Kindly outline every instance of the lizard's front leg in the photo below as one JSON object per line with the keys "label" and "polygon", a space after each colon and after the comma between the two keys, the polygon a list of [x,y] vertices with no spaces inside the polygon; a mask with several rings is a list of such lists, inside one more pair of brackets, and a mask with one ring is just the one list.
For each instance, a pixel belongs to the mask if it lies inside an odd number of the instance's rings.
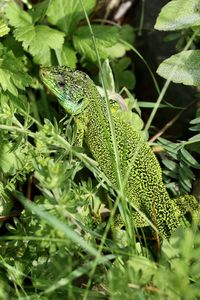
{"label": "lizard's front leg", "polygon": [[74,146],[81,147],[83,146],[83,143],[84,137],[87,127],[88,120],[87,119],[85,115],[84,117],[84,113],[83,115],[76,117],[75,118],[76,133],[74,142]]}

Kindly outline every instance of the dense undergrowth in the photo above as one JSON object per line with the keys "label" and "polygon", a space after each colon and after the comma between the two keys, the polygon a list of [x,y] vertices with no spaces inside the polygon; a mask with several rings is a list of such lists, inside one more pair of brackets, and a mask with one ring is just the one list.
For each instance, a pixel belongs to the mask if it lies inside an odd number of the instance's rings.
{"label": "dense undergrowth", "polygon": [[[200,248],[199,215],[196,211],[193,222],[189,221],[172,235],[169,241],[153,240],[150,235],[144,239],[132,228],[114,230],[109,218],[113,208],[116,193],[86,149],[73,147],[75,136],[73,117],[67,116],[54,97],[45,89],[39,78],[39,65],[65,65],[79,68],[87,72],[99,87],[99,91],[104,95],[104,87],[108,92],[108,96],[124,104],[123,95],[129,111],[120,112],[121,117],[133,123],[136,129],[148,140],[150,126],[159,108],[167,106],[165,102],[160,104],[171,81],[184,84],[198,86],[200,81],[198,44],[199,40],[200,17],[198,1],[174,0],[164,7],[158,17],[155,28],[159,30],[176,31],[169,35],[169,39],[177,39],[179,53],[165,60],[158,68],[158,74],[168,79],[160,92],[150,66],[146,66],[160,95],[154,103],[137,101],[133,95],[136,78],[127,51],[135,51],[147,65],[141,54],[134,48],[134,41],[137,31],[129,25],[111,25],[94,19],[99,8],[95,0],[76,1],[52,0],[37,1],[35,5],[27,1],[1,0],[0,5],[0,136],[1,140],[0,155],[0,213],[1,229],[0,246],[0,299],[116,299],[195,299],[199,299],[200,289]],[[162,164],[164,180],[171,196],[192,192],[192,183],[196,181],[195,195],[199,196],[199,187],[198,178],[200,165],[198,161],[200,150],[200,112],[197,107],[196,114],[189,124],[190,138],[183,141],[172,142],[164,138],[162,130],[151,136],[150,141]],[[148,121],[145,125],[141,116],[142,107],[152,108]],[[104,80],[103,88],[99,73],[103,74]]]}

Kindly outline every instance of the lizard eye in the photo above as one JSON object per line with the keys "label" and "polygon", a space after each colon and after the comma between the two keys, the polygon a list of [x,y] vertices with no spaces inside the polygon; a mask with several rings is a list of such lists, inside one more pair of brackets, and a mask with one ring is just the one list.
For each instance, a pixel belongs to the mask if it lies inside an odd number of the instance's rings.
{"label": "lizard eye", "polygon": [[84,99],[85,98],[80,98],[77,102],[78,105],[82,104]]}
{"label": "lizard eye", "polygon": [[63,89],[65,86],[65,82],[63,81],[59,81],[58,84],[61,89]]}
{"label": "lizard eye", "polygon": [[65,79],[63,75],[59,75],[57,79],[57,83],[60,88],[63,89],[64,89],[65,85]]}

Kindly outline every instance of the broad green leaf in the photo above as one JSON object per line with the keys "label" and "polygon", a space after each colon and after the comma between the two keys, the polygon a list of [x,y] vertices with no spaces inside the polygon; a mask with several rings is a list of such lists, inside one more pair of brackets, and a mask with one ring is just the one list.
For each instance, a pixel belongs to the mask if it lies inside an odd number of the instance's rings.
{"label": "broad green leaf", "polygon": [[114,45],[108,48],[107,49],[107,56],[113,58],[118,58],[124,56],[126,52],[126,48],[123,44],[118,42],[119,43],[117,43]]}
{"label": "broad green leaf", "polygon": [[4,21],[5,20],[0,20],[0,37],[5,36],[10,30],[10,29]]}
{"label": "broad green leaf", "polygon": [[7,174],[13,175],[15,174],[17,169],[19,169],[23,167],[24,158],[24,154],[19,152],[18,149],[16,151],[12,151],[12,144],[10,143],[6,143],[5,140],[0,150],[0,170]]}
{"label": "broad green leaf", "polygon": [[34,23],[39,21],[39,20],[43,19],[46,14],[48,8],[50,4],[51,0],[46,0],[42,1],[42,2],[35,5],[33,11],[32,9],[31,13],[33,20]]}
{"label": "broad green leaf", "polygon": [[57,30],[53,29],[48,26],[43,25],[39,25],[35,26],[31,25],[30,26],[22,27],[15,29],[14,34],[16,40],[21,41],[23,46],[25,50],[29,52],[35,57],[35,61],[38,63],[45,64],[49,64],[50,62],[50,50],[53,49],[55,50],[61,48],[63,43],[64,43],[64,34],[61,32]]}
{"label": "broad green leaf", "polygon": [[158,17],[155,25],[155,29],[160,30],[169,31],[178,30],[194,26],[199,26],[200,24],[200,4],[199,0],[173,0],[166,4],[162,9]]}
{"label": "broad green leaf", "polygon": [[120,84],[120,87],[124,87],[124,86],[129,89],[133,89],[134,88],[136,83],[136,79],[134,74],[133,71],[126,70],[118,74],[118,80]]}
{"label": "broad green leaf", "polygon": [[131,99],[127,99],[126,103],[125,101],[126,109],[127,110],[118,109],[115,113],[120,119],[127,123],[129,123],[132,127],[133,125],[134,130],[138,131],[142,136],[142,137],[146,139],[146,132],[142,131],[143,127],[144,127],[144,123],[139,114],[140,113],[133,112],[132,109],[134,106],[134,104],[132,100]]}
{"label": "broad green leaf", "polygon": [[[81,5],[80,1],[76,0],[72,0],[68,1],[64,0],[52,0],[48,9],[47,14],[49,23],[55,25],[62,30],[67,34],[70,32],[72,32],[75,27],[80,20],[85,18],[84,12]],[[85,9],[88,14],[91,12],[94,7],[96,3],[96,0],[86,0],[88,1],[84,1],[84,5]]]}
{"label": "broad green leaf", "polygon": [[6,10],[6,15],[9,20],[9,23],[14,27],[24,27],[32,24],[32,19],[30,15],[26,12],[20,8],[20,6],[15,3],[17,2],[11,1]]}
{"label": "broad green leaf", "polygon": [[11,25],[15,27],[14,34],[16,40],[22,42],[23,48],[27,51],[34,56],[35,62],[43,64],[50,64],[51,60],[51,49],[57,49],[62,48],[62,44],[64,43],[64,33],[57,30],[53,29],[48,26],[44,25],[38,25],[34,26],[32,23],[32,19],[30,15],[26,12],[21,9],[17,4],[11,3],[7,10],[7,16]]}
{"label": "broad green leaf", "polygon": [[[111,26],[95,25],[91,28],[93,28],[94,35],[97,49],[99,53],[101,59],[105,59],[111,56],[112,56],[112,54],[109,49],[117,43],[119,36],[119,31],[117,27]],[[92,38],[91,39],[91,34],[89,29],[88,26],[83,26],[78,29],[73,37],[73,43],[75,48],[79,53],[85,57],[90,60],[95,61],[97,60]]]}
{"label": "broad green leaf", "polygon": [[131,46],[134,42],[135,35],[134,32],[133,28],[129,25],[123,25],[119,31],[119,35],[117,43],[116,43],[112,46],[107,48],[107,53],[108,57],[112,58],[116,58],[123,57],[128,49],[129,50],[130,50],[130,46],[129,45],[124,43],[124,41],[131,44]]}
{"label": "broad green leaf", "polygon": [[199,86],[200,84],[200,50],[190,50],[186,51],[183,51],[177,54],[176,54],[165,60],[160,64],[157,70],[157,73],[161,76],[167,79],[169,79],[176,83],[182,83],[186,85],[190,85]]}
{"label": "broad green leaf", "polygon": [[8,51],[8,49],[0,44],[0,90],[7,91],[7,90],[13,94],[13,95],[17,96],[18,94],[17,88],[22,89],[23,89],[27,86],[29,86],[32,82],[32,78],[26,73],[26,69],[23,64],[21,59],[15,57],[12,51]]}
{"label": "broad green leaf", "polygon": [[3,90],[4,91],[8,90],[10,92],[15,95],[19,94],[18,93],[16,86],[12,83],[12,78],[11,74],[8,70],[0,68],[0,80],[1,84],[0,82],[1,87]]}
{"label": "broad green leaf", "polygon": [[75,68],[76,66],[77,60],[76,53],[73,48],[72,48],[70,44],[65,43],[61,49],[57,49],[55,50],[58,62],[59,62],[59,65],[65,65],[71,68]]}
{"label": "broad green leaf", "polygon": [[135,85],[136,81],[136,80],[135,76],[133,72],[129,70],[125,70],[131,65],[131,59],[127,57],[124,57],[122,58],[113,64],[114,71],[116,83],[117,89],[119,90],[124,87],[125,87],[129,89],[133,89]]}
{"label": "broad green leaf", "polygon": [[5,47],[9,50],[13,50],[14,48],[14,53],[16,57],[23,57],[25,53],[24,54],[24,50],[22,46],[21,42],[19,42],[14,38],[13,34],[8,34],[10,35],[7,35],[3,42]]}
{"label": "broad green leaf", "polygon": [[122,58],[118,61],[115,63],[115,68],[120,72],[121,72],[127,69],[131,63],[131,59],[128,57],[124,57]]}
{"label": "broad green leaf", "polygon": [[[120,30],[120,38],[128,43],[131,43],[129,44],[133,45],[135,40],[135,35],[134,28],[131,26],[127,24],[126,24],[122,26]],[[127,50],[131,49],[127,46],[125,46]]]}
{"label": "broad green leaf", "polygon": [[126,118],[127,123],[128,121],[132,126],[133,124],[134,130],[135,130],[140,132],[143,128],[144,127],[144,123],[140,116],[136,113],[128,111],[129,112],[124,111],[126,112],[123,112],[124,116],[124,122]]}

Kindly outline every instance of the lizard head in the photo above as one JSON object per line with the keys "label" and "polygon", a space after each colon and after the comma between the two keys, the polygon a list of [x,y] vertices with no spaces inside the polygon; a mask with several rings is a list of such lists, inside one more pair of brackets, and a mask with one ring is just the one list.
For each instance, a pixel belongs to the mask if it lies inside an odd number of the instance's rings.
{"label": "lizard head", "polygon": [[89,96],[91,89],[94,89],[94,84],[90,78],[83,72],[71,69],[65,66],[58,66],[54,67],[41,67],[40,74],[41,78],[44,83],[56,96],[61,104],[69,114],[76,115],[82,112],[86,108],[89,103]]}

